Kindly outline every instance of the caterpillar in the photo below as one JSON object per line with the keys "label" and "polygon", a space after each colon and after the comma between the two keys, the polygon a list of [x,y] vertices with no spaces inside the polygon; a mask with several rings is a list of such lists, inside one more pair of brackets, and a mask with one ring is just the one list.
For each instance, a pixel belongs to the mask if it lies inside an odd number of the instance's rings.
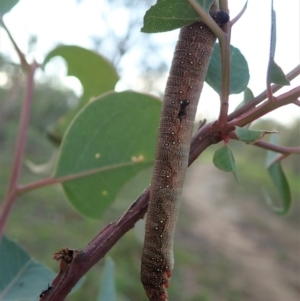
{"label": "caterpillar", "polygon": [[[145,231],[145,238],[141,262],[141,280],[147,295],[150,301],[167,301],[166,289],[169,285],[169,278],[174,265],[173,252],[173,241],[183,184],[188,164],[188,157],[194,121],[198,102],[208,67],[212,51],[216,38],[212,32],[204,23],[196,22],[181,29],[178,41],[176,46],[164,96],[157,141],[156,156],[153,172]],[[219,25],[227,22],[229,18],[225,12],[220,11],[210,13]]]}

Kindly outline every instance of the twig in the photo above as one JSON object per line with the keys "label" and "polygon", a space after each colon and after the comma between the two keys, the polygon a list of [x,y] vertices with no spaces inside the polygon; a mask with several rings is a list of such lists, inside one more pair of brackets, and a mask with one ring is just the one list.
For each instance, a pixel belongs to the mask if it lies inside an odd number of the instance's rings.
{"label": "twig", "polygon": [[279,96],[275,97],[274,97],[272,102],[266,102],[260,106],[256,107],[245,114],[228,123],[228,126],[238,126],[242,127],[254,121],[268,113],[288,104],[297,102],[298,97],[300,97],[300,86],[295,88],[294,88],[287,92]]}
{"label": "twig", "polygon": [[[218,124],[220,128],[224,127],[227,121],[228,109],[229,105],[228,104],[229,96],[230,74],[230,38],[231,26],[226,24],[222,30],[219,26],[199,5],[195,0],[188,0],[193,7],[201,17],[202,21],[212,30],[219,40],[220,44],[220,50],[222,70],[222,78],[221,99],[220,112],[218,120]],[[227,7],[226,3],[223,4]],[[227,11],[229,9],[226,7]]]}
{"label": "twig", "polygon": [[276,145],[269,143],[265,141],[257,141],[257,142],[252,145],[254,145],[259,147],[262,148],[270,150],[284,154],[300,154],[300,146],[296,147],[286,147],[278,145]]}
{"label": "twig", "polygon": [[2,236],[7,219],[10,212],[16,199],[16,190],[22,165],[22,161],[25,149],[27,135],[27,131],[29,122],[33,94],[34,84],[34,75],[37,68],[38,64],[34,62],[33,64],[29,65],[29,71],[27,75],[26,92],[24,98],[20,115],[20,120],[18,134],[16,141],[14,157],[12,166],[12,170],[7,191],[5,195],[4,200],[1,207],[0,214],[0,241]]}
{"label": "twig", "polygon": [[10,32],[6,26],[4,22],[2,17],[0,15],[0,25],[2,25],[3,29],[6,31],[9,38],[19,57],[21,65],[22,66],[24,70],[28,71],[30,68],[30,66],[27,61],[25,57],[25,56],[16,43]]}
{"label": "twig", "polygon": [[230,21],[231,25],[231,26],[235,24],[242,16],[245,12],[247,8],[248,0],[247,0],[244,6],[237,16],[235,17]]}
{"label": "twig", "polygon": [[149,161],[142,161],[140,162],[127,162],[108,166],[104,167],[97,168],[85,171],[72,174],[68,174],[68,175],[55,178],[54,176],[44,179],[31,183],[18,186],[16,190],[18,195],[25,193],[32,190],[60,183],[62,183],[76,179],[99,173],[102,172],[119,168],[124,167],[136,165],[140,163],[149,163]]}
{"label": "twig", "polygon": [[[218,122],[217,122],[220,129],[224,128],[227,122],[228,118],[229,101],[230,87],[230,46],[231,34],[232,26],[238,21],[245,11],[247,6],[247,1],[246,3],[241,11],[233,20],[228,22],[223,26],[224,34],[220,42],[221,63],[222,69],[222,79],[221,100],[220,111],[219,113]],[[227,2],[226,0],[224,4],[226,10],[228,11]]]}
{"label": "twig", "polygon": [[291,155],[291,153],[287,154],[280,153],[269,162],[268,163],[266,167],[267,169],[271,166],[276,162],[280,162],[281,161],[290,155]]}
{"label": "twig", "polygon": [[[254,143],[250,143],[250,145],[254,145],[258,147],[276,152],[287,155],[292,154],[300,154],[300,146],[294,147],[288,147],[272,144],[268,142],[260,140]],[[235,132],[231,132],[228,136],[232,139],[239,140]]]}
{"label": "twig", "polygon": [[213,19],[210,15],[203,10],[195,0],[188,0],[191,5],[197,12],[201,18],[201,22],[205,23],[211,30],[219,40],[223,40],[225,38],[225,34],[221,28],[219,26]]}
{"label": "twig", "polygon": [[[265,90],[260,94],[252,100],[237,110],[232,113],[228,115],[228,121],[230,121],[247,112],[266,99],[267,99],[267,91]],[[286,78],[290,81],[297,77],[300,73],[300,65],[298,65],[291,71],[286,75]],[[282,88],[282,86],[276,84],[271,86],[271,89],[273,94]]]}

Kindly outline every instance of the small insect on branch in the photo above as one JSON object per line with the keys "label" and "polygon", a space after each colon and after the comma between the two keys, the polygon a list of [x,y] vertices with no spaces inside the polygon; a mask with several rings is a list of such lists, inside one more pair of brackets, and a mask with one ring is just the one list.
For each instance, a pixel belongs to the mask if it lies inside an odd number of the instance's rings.
{"label": "small insect on branch", "polygon": [[53,285],[49,285],[49,283],[47,289],[43,290],[40,294],[39,297],[40,299],[47,295],[49,292],[54,286]]}
{"label": "small insect on branch", "polygon": [[187,113],[187,108],[190,102],[188,101],[190,100],[181,100],[180,103],[180,109],[178,113],[178,117],[180,121],[181,124],[183,117],[185,117]]}

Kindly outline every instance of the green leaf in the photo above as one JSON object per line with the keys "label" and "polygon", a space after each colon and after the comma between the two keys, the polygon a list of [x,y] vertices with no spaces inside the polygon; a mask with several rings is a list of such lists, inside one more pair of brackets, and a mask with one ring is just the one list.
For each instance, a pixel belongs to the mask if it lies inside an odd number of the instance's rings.
{"label": "green leaf", "polygon": [[79,111],[91,98],[96,97],[106,92],[113,90],[119,78],[115,69],[110,62],[100,55],[90,50],[85,49],[78,46],[71,46],[61,45],[52,50],[46,57],[43,64],[44,66],[54,57],[59,56],[65,59],[68,67],[68,75],[77,77],[82,84],[84,92],[79,103],[78,107],[70,111],[65,115],[59,119],[58,123],[48,132],[51,138],[57,141],[61,141],[66,129],[72,120]]}
{"label": "green leaf", "polygon": [[252,144],[262,139],[265,135],[265,134],[278,133],[275,131],[258,130],[254,130],[240,127],[236,127],[236,128],[235,132],[239,140],[244,142]]}
{"label": "green leaf", "polygon": [[246,103],[250,101],[254,98],[254,95],[251,89],[247,87],[246,88],[244,91],[244,97],[243,102]]}
{"label": "green leaf", "polygon": [[114,274],[114,270],[115,266],[113,260],[109,257],[107,257],[105,261],[104,269],[102,277],[100,292],[99,294],[98,301],[116,301],[116,292]]}
{"label": "green leaf", "polygon": [[118,208],[120,208],[122,204],[126,204],[124,209],[125,211],[128,207],[129,206],[127,204],[138,198],[141,193],[151,182],[152,174],[153,174],[153,170],[152,166],[148,168],[143,170],[137,174],[128,181],[126,183],[122,188],[117,196],[116,200],[119,204],[118,203]]}
{"label": "green leaf", "polygon": [[282,85],[290,85],[289,81],[286,77],[283,71],[277,64],[274,59],[275,55],[276,45],[276,13],[274,9],[273,8],[273,2],[271,2],[271,26],[270,45],[270,49],[268,71],[268,84],[272,83]]}
{"label": "green leaf", "polygon": [[77,46],[61,45],[49,52],[45,59],[43,64],[44,66],[54,57],[59,56],[65,59],[68,66],[68,75],[77,77],[83,86],[84,92],[82,98],[86,104],[92,97],[96,97],[108,91],[113,90],[119,78],[115,69],[110,62],[100,55],[90,50]]}
{"label": "green leaf", "polygon": [[242,102],[238,104],[239,105],[235,108],[235,112],[237,110],[243,106],[254,98],[254,95],[251,89],[247,87],[246,88],[244,91],[244,98]]}
{"label": "green leaf", "polygon": [[271,3],[271,27],[270,44],[270,57],[274,57],[275,56],[276,42],[277,39],[276,34],[276,13],[274,9],[273,8],[273,0]]}
{"label": "green leaf", "polygon": [[[280,208],[276,206],[269,195],[265,192],[266,201],[273,210],[275,212],[282,215],[287,214],[292,204],[290,189],[288,182],[282,168],[280,161],[276,160],[279,154],[273,151],[268,151],[267,154],[266,164],[268,169],[268,172],[278,192],[282,205],[282,207]],[[271,143],[278,145],[279,143],[278,135],[271,135]]]}
{"label": "green leaf", "polygon": [[[163,32],[173,30],[201,20],[200,16],[190,4],[187,0],[157,0],[157,3],[148,10],[145,15],[144,20],[144,25],[141,31],[146,33],[150,33]],[[198,0],[199,5],[208,13],[214,1],[214,0]]]}
{"label": "green leaf", "polygon": [[128,91],[120,93],[107,93],[87,105],[76,117],[68,129],[62,143],[55,177],[81,173],[90,171],[90,175],[63,183],[64,190],[69,200],[79,212],[93,218],[99,218],[109,205],[114,201],[117,194],[124,184],[132,177],[143,169],[152,165],[154,160],[157,131],[161,107],[161,102],[157,99],[148,95]]}
{"label": "green leaf", "polygon": [[[246,88],[248,84],[250,76],[249,73],[248,65],[246,60],[242,54],[238,49],[231,45],[230,48],[230,94],[237,94],[243,92]],[[219,45],[217,42],[214,47],[210,63],[206,77],[205,81],[218,93],[221,94],[221,88],[222,78],[220,54]]]}
{"label": "green leaf", "polygon": [[0,3],[0,15],[2,15],[2,16],[11,10],[19,1],[20,0],[1,0]]}
{"label": "green leaf", "polygon": [[64,135],[67,129],[67,128],[71,122],[82,108],[83,108],[84,105],[81,101],[80,103],[76,108],[69,111],[64,115],[60,117],[56,124],[53,125],[48,128],[47,131],[48,138],[56,145],[60,145],[62,141]]}
{"label": "green leaf", "polygon": [[[267,150],[266,161],[266,167],[269,168],[276,160],[279,154],[279,153],[269,150],[268,152]],[[279,139],[278,135],[270,135],[270,143],[277,145],[279,144]]]}
{"label": "green leaf", "polygon": [[269,83],[271,83],[278,84],[283,86],[286,85],[290,85],[290,83],[288,79],[286,77],[283,71],[277,64],[274,60],[273,58],[270,58],[269,66],[268,67],[269,79]]}
{"label": "green leaf", "polygon": [[28,300],[36,301],[42,290],[47,289],[48,285],[55,276],[53,272],[41,264],[33,260],[29,256],[19,245],[3,236],[0,246],[0,299],[3,301],[11,301]]}
{"label": "green leaf", "polygon": [[230,148],[226,145],[223,146],[215,151],[213,158],[213,162],[215,166],[221,170],[228,172],[233,172],[234,177],[238,182],[237,169],[236,171],[235,160],[233,154]]}

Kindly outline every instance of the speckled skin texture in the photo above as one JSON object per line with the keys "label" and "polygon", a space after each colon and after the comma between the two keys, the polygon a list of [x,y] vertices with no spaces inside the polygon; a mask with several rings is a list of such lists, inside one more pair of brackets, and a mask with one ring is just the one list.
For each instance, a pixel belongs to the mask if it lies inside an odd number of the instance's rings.
{"label": "speckled skin texture", "polygon": [[181,29],[176,47],[163,101],[162,113],[159,127],[156,154],[156,159],[154,167],[146,225],[144,247],[142,257],[141,280],[150,301],[167,301],[167,289],[174,263],[173,254],[173,240],[183,184],[188,164],[188,157],[194,121],[199,98],[203,85],[216,37],[205,24],[197,22]]}

